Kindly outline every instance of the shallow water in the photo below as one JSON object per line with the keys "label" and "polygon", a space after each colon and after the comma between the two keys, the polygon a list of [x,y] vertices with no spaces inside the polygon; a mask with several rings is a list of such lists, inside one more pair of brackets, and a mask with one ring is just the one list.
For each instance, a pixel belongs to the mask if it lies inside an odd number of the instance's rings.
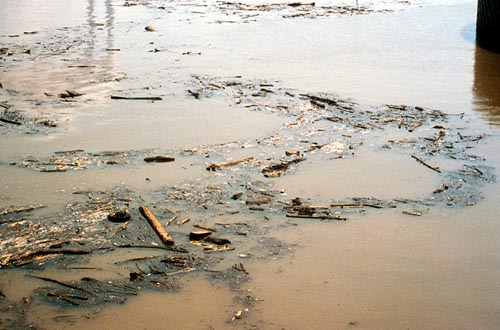
{"label": "shallow water", "polygon": [[[79,189],[103,189],[123,185],[148,194],[154,189],[203,179],[203,165],[180,159],[162,170],[145,165],[78,171],[61,176],[10,167],[9,163],[29,155],[43,158],[59,150],[84,149],[88,151],[147,149],[177,150],[234,141],[259,140],[282,128],[287,118],[268,113],[232,108],[229,100],[211,99],[194,100],[186,91],[193,75],[236,76],[266,80],[308,92],[329,92],[368,105],[407,104],[472,115],[475,130],[498,137],[499,111],[500,56],[474,46],[475,1],[412,1],[410,6],[392,0],[376,6],[399,9],[390,13],[308,19],[283,19],[270,16],[240,24],[214,24],[223,15],[200,6],[201,15],[179,10],[168,14],[154,7],[122,7],[123,1],[45,1],[3,1],[0,5],[0,41],[9,43],[16,39],[5,35],[20,34],[23,41],[46,37],[51,40],[81,38],[79,45],[56,61],[49,57],[3,70],[0,80],[5,87],[21,91],[36,102],[12,101],[28,113],[58,113],[63,119],[54,133],[30,135],[13,131],[0,136],[0,206],[43,203],[56,207],[65,206],[72,191]],[[173,293],[144,293],[122,305],[101,307],[97,310],[72,311],[36,306],[27,319],[40,327],[57,329],[84,328],[135,329],[139,328],[228,329],[253,326],[261,329],[350,328],[377,329],[494,329],[499,324],[497,298],[500,293],[499,274],[498,182],[486,185],[484,200],[471,208],[427,208],[422,217],[413,217],[391,210],[352,217],[346,222],[290,221],[277,216],[270,219],[290,226],[269,234],[298,245],[293,254],[276,260],[244,260],[252,280],[242,287],[259,300],[241,320],[230,321],[234,313],[244,307],[229,289],[214,287],[200,275],[180,279],[182,289]],[[355,196],[386,198],[421,198],[441,183],[435,174],[408,157],[366,147],[353,158],[303,164],[293,172],[272,182],[286,194],[323,202]],[[17,272],[1,271],[0,290],[16,302],[27,296],[36,283]],[[56,107],[52,99],[44,99],[43,92],[56,95],[69,88],[85,92],[85,101]],[[488,139],[477,147],[492,167],[500,163],[498,140]],[[164,99],[159,102],[114,101],[108,98],[112,95],[159,95]],[[91,261],[90,265],[108,265],[116,255]],[[156,33],[145,34],[144,25],[154,25]],[[41,31],[35,35],[21,36],[26,31]],[[76,65],[91,65],[91,69],[70,67]],[[70,33],[58,29],[71,26]]]}

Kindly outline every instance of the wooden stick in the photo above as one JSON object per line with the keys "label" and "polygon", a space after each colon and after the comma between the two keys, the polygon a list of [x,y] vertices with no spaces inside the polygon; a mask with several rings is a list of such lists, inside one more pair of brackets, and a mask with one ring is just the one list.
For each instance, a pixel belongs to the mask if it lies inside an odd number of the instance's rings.
{"label": "wooden stick", "polygon": [[28,275],[28,276],[39,279],[45,281],[54,283],[73,289],[92,295],[96,295],[96,293],[77,286],[69,283],[64,282],[54,279],[51,278],[34,275]]}
{"label": "wooden stick", "polygon": [[162,98],[161,97],[153,96],[134,97],[129,97],[119,96],[112,95],[111,98],[111,99],[122,100],[162,100]]}
{"label": "wooden stick", "polygon": [[193,227],[194,227],[205,230],[212,232],[217,232],[217,229],[213,228],[200,225],[196,224],[194,224]]}
{"label": "wooden stick", "polygon": [[418,157],[414,155],[411,155],[411,157],[418,161],[418,162],[431,169],[439,173],[441,173],[441,171],[439,167],[436,167],[429,164],[425,162],[425,161]]}
{"label": "wooden stick", "polygon": [[139,209],[141,213],[146,219],[164,244],[167,245],[174,245],[174,241],[170,236],[166,230],[162,227],[160,223],[148,207],[144,205],[143,205],[139,207]]}
{"label": "wooden stick", "polygon": [[289,213],[285,215],[288,217],[295,218],[313,219],[328,220],[347,220],[347,218],[345,217],[333,215],[326,215],[308,214]]}
{"label": "wooden stick", "polygon": [[241,163],[244,163],[254,159],[254,157],[250,157],[239,160],[223,163],[217,164],[212,164],[206,168],[209,171],[216,171],[216,170],[237,165]]}

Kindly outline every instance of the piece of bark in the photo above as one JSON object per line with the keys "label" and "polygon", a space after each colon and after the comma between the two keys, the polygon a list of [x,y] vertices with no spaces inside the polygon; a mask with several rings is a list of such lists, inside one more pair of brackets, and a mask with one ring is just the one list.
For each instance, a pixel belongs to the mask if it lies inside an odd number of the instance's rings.
{"label": "piece of bark", "polygon": [[162,226],[148,207],[144,205],[140,205],[139,209],[142,215],[144,216],[156,233],[161,240],[163,244],[168,245],[174,245],[174,241],[169,234]]}
{"label": "piece of bark", "polygon": [[194,241],[197,241],[205,239],[211,235],[212,233],[211,231],[205,230],[200,230],[198,231],[192,231],[189,235],[190,239]]}

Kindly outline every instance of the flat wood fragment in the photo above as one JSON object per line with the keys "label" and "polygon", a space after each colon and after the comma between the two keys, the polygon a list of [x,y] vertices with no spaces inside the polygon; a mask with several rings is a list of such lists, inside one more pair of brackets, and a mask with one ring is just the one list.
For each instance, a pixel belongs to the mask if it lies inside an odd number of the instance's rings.
{"label": "flat wood fragment", "polygon": [[165,230],[149,208],[150,207],[148,207],[144,205],[140,205],[139,209],[141,213],[146,219],[149,223],[158,236],[164,245],[174,245],[174,241],[166,230]]}

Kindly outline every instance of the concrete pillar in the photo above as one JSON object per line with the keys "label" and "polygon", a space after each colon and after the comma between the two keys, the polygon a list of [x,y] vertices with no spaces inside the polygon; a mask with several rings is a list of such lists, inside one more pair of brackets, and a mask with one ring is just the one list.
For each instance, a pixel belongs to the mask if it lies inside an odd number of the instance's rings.
{"label": "concrete pillar", "polygon": [[500,0],[478,0],[478,4],[476,28],[476,41],[478,45],[487,49],[500,53]]}

